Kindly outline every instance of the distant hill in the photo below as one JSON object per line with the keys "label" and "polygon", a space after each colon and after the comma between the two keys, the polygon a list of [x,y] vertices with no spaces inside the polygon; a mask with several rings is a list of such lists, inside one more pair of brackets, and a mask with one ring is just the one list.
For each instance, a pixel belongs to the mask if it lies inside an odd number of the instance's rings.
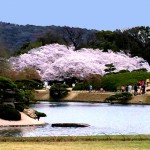
{"label": "distant hill", "polygon": [[149,65],[150,63],[150,28],[149,26],[145,27],[146,26],[135,27],[124,30],[117,29],[114,31],[108,31],[100,30],[102,31],[84,29],[75,27],[69,27],[63,26],[65,27],[55,26],[45,26],[23,25],[19,25],[8,23],[0,22],[0,56],[4,56],[6,52],[6,51],[11,52],[11,54],[15,52],[15,55],[19,55],[27,52],[31,49],[33,48],[37,48],[44,45],[56,43],[65,45],[68,47],[73,44],[75,51],[80,49],[83,48],[91,48],[96,49],[96,48],[100,49],[105,52],[109,50],[111,50],[115,52],[119,52],[122,51],[127,54],[131,54],[131,56],[138,56],[143,58],[148,61]]}
{"label": "distant hill", "polygon": [[58,27],[52,26],[46,27],[30,25],[20,25],[8,23],[0,22],[0,44],[4,45],[9,51],[15,51],[19,49],[24,43],[28,42],[32,42],[36,40],[37,40],[37,38],[41,37],[45,34],[50,30],[56,30],[61,27]]}
{"label": "distant hill", "polygon": [[[11,51],[11,52],[19,50],[23,45],[24,44],[29,42],[33,42],[42,37],[47,35],[48,34],[53,36],[53,38],[55,33],[55,36],[62,37],[62,32],[63,34],[64,27],[56,26],[44,26],[26,25],[20,25],[8,23],[2,22],[0,22],[0,45],[4,45],[2,46],[9,51]],[[90,30],[84,29],[80,29],[83,30],[85,32],[90,32]],[[74,30],[76,29],[78,28],[74,28]]]}

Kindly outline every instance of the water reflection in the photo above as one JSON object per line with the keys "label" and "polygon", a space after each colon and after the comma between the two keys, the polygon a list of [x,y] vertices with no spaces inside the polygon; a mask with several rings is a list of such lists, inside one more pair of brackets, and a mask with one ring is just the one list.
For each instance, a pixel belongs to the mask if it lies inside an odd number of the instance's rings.
{"label": "water reflection", "polygon": [[[117,104],[113,105],[101,103],[76,103],[70,102],[72,103],[52,102],[41,102],[31,106],[34,109],[46,113],[47,117],[39,119],[50,124],[43,126],[30,127],[10,128],[0,128],[0,136],[25,136],[23,137],[30,136],[60,136],[65,135],[63,136],[70,135],[91,135],[114,134],[150,134],[150,125],[149,127],[150,121],[149,117],[150,115],[150,106],[146,105],[121,105]],[[83,123],[91,125],[85,128],[55,128],[51,127],[51,123]]]}
{"label": "water reflection", "polygon": [[29,126],[27,127],[1,127],[0,130],[0,136],[7,137],[11,137],[9,136],[16,137],[22,137],[27,133],[33,132],[37,129],[35,128],[40,128],[36,126]]}
{"label": "water reflection", "polygon": [[2,128],[0,131],[0,135],[4,137],[8,137],[12,136],[17,137],[18,136],[22,136],[22,131],[19,129],[4,129],[2,130]]}
{"label": "water reflection", "polygon": [[50,103],[49,107],[63,107],[70,106],[66,103],[58,102],[52,102],[54,103]]}

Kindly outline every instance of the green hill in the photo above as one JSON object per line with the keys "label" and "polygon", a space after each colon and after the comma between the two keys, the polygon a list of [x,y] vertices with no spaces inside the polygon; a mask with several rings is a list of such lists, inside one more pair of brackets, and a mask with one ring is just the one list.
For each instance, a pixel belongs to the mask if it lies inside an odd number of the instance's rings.
{"label": "green hill", "polygon": [[134,27],[129,29],[123,30],[117,29],[114,31],[108,31],[100,30],[102,31],[84,29],[76,27],[69,27],[63,26],[65,27],[55,26],[44,26],[24,25],[20,25],[2,22],[0,22],[0,56],[4,56],[8,52],[12,54],[15,52],[18,55],[22,53],[26,52],[32,48],[42,46],[46,44],[56,43],[63,44],[68,45],[66,46],[72,45],[76,48],[74,49],[77,50],[83,47],[88,48],[98,48],[104,51],[108,51],[110,49],[116,52],[121,50],[126,53],[130,53],[132,57],[133,56],[137,56],[142,57],[150,63],[150,27],[141,26],[139,27]]}

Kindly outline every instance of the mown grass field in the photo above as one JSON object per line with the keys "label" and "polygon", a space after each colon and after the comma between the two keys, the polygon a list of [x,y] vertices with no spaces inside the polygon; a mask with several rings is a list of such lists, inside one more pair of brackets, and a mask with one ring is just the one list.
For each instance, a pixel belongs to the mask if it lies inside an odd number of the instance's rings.
{"label": "mown grass field", "polygon": [[0,137],[0,150],[149,150],[150,148],[150,135],[118,135],[116,136],[109,135],[105,136],[79,136],[75,137],[71,136],[61,137]]}
{"label": "mown grass field", "polygon": [[0,150],[149,150],[150,148],[150,141],[76,141],[74,142],[1,142],[0,145]]}

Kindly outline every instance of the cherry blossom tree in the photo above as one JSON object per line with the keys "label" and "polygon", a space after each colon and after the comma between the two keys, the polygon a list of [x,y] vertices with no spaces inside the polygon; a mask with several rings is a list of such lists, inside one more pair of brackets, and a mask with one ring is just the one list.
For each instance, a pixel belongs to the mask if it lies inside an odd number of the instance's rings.
{"label": "cherry blossom tree", "polygon": [[115,53],[110,50],[107,52],[102,52],[101,50],[97,49],[89,49],[83,48],[77,51],[74,51],[74,47],[68,47],[68,48],[64,45],[55,44],[52,44],[48,45],[33,49],[28,52],[17,57],[11,57],[9,60],[14,69],[18,70],[22,70],[25,68],[33,68],[37,70],[42,78],[42,80],[63,80],[61,79],[68,78],[77,77],[81,79],[86,77],[90,74],[97,74],[102,75],[106,74],[105,70],[106,68],[105,64],[110,64],[112,63],[116,69],[115,72],[117,72],[121,70],[128,70],[130,71],[138,69],[144,68],[150,71],[150,67],[148,63],[142,58],[135,56],[137,57],[130,57],[129,53],[128,55],[127,55],[122,52]]}

